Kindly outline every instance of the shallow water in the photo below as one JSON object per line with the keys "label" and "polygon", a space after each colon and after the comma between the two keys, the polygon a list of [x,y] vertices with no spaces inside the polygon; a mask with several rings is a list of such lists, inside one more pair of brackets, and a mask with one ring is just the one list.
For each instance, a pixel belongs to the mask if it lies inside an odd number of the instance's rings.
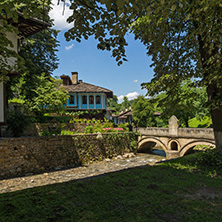
{"label": "shallow water", "polygon": [[161,156],[166,157],[166,154],[164,150],[160,149],[153,149],[152,152],[154,155],[158,155]]}

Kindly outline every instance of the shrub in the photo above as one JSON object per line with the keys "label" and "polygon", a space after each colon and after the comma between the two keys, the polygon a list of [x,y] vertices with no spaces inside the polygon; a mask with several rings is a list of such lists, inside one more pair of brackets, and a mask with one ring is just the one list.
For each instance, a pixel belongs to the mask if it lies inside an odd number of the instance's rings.
{"label": "shrub", "polygon": [[202,167],[206,167],[215,168],[217,169],[222,168],[222,152],[218,150],[214,149],[213,150],[209,149],[208,149],[202,153],[201,154],[197,159],[197,164],[201,166]]}
{"label": "shrub", "polygon": [[40,132],[39,135],[42,136],[52,136],[53,134],[53,132],[47,131],[43,130],[45,131]]}
{"label": "shrub", "polygon": [[30,118],[20,111],[11,111],[7,113],[7,129],[9,129],[12,133],[13,137],[17,137],[21,135],[25,129],[29,124],[30,122]]}
{"label": "shrub", "polygon": [[85,131],[83,132],[88,133],[93,133],[93,126],[86,126]]}
{"label": "shrub", "polygon": [[129,124],[127,123],[121,123],[117,125],[119,129],[120,128],[123,128],[125,132],[126,131],[129,131],[129,126],[128,128]]}
{"label": "shrub", "polygon": [[73,135],[77,133],[77,132],[74,128],[73,130],[69,131],[71,130],[63,130],[61,131],[61,135]]}

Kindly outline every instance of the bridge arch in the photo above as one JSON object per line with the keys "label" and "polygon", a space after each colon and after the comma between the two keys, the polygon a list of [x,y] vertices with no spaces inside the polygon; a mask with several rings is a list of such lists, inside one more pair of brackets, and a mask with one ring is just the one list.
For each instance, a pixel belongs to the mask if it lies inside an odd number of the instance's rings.
{"label": "bridge arch", "polygon": [[182,147],[181,151],[180,152],[180,156],[184,156],[188,151],[197,145],[205,145],[213,147],[215,147],[215,143],[214,141],[204,140],[197,140],[193,141],[189,143]]}
{"label": "bridge arch", "polygon": [[181,146],[180,142],[176,139],[170,139],[168,143],[168,148],[169,150],[173,150],[177,151],[180,150]]}
{"label": "bridge arch", "polygon": [[144,148],[146,147],[146,145],[150,144],[151,147],[150,148],[151,151],[155,144],[158,144],[165,152],[165,153],[167,152],[167,148],[163,142],[159,139],[155,137],[145,137],[147,138],[143,138],[139,141],[137,151],[139,151],[139,152],[148,148]]}

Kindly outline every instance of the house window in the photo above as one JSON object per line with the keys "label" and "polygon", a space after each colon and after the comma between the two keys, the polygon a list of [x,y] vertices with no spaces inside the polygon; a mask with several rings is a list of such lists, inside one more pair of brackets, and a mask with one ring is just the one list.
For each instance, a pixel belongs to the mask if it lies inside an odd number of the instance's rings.
{"label": "house window", "polygon": [[89,104],[94,104],[94,97],[93,96],[89,96]]}
{"label": "house window", "polygon": [[100,96],[96,96],[96,104],[101,104],[101,97]]}
{"label": "house window", "polygon": [[70,95],[69,100],[69,104],[74,104],[74,96],[72,95]]}
{"label": "house window", "polygon": [[87,104],[87,96],[82,96],[82,104]]}

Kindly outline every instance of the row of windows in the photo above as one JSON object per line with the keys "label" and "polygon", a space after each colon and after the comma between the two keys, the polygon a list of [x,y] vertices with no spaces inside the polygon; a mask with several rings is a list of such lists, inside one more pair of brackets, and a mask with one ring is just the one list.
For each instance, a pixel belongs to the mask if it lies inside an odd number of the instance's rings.
{"label": "row of windows", "polygon": [[[74,96],[70,95],[69,100],[69,104],[74,104]],[[87,96],[82,96],[82,104],[87,104]],[[94,96],[89,96],[89,104],[94,104]],[[97,95],[96,98],[96,104],[101,104],[101,97]]]}

